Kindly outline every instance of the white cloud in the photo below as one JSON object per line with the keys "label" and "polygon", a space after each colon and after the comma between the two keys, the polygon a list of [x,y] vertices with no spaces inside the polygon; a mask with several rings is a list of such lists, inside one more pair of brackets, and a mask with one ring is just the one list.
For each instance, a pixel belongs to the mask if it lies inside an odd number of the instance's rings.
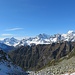
{"label": "white cloud", "polygon": [[22,30],[24,28],[13,28],[9,29],[6,29],[6,31],[11,31]]}
{"label": "white cloud", "polygon": [[14,34],[2,34],[2,36],[12,36]]}

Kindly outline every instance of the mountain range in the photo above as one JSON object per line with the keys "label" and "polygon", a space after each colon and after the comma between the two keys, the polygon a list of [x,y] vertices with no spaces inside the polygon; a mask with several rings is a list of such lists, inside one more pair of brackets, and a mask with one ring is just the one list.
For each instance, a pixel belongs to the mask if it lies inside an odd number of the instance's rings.
{"label": "mountain range", "polygon": [[20,46],[32,45],[43,44],[50,44],[58,42],[57,43],[59,42],[68,41],[74,42],[75,40],[75,32],[73,31],[69,31],[65,34],[58,34],[50,35],[44,34],[40,34],[34,37],[30,37],[26,38],[26,37],[20,40],[13,38],[15,37],[9,38],[5,38],[5,39],[0,41],[0,45],[1,43],[4,44],[5,44],[9,46],[15,46],[13,47]]}
{"label": "mountain range", "polygon": [[60,34],[50,35],[44,34],[40,34],[35,37],[31,37],[22,39],[20,40],[13,38],[15,37],[9,38],[5,38],[5,39],[0,41],[0,74],[3,75],[10,75],[8,74],[13,75],[71,75],[75,74],[75,62],[74,64],[75,58],[75,32],[73,31],[69,31],[65,34]]}

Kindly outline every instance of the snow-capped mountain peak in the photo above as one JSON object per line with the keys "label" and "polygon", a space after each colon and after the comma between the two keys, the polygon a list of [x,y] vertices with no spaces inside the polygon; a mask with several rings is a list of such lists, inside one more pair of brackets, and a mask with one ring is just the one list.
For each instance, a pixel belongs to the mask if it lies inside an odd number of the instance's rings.
{"label": "snow-capped mountain peak", "polygon": [[69,30],[68,33],[69,34],[75,34],[75,32],[73,30]]}
{"label": "snow-capped mountain peak", "polygon": [[41,38],[44,39],[48,39],[50,36],[46,34],[42,33],[44,34],[39,34],[37,37],[41,39]]}
{"label": "snow-capped mountain peak", "polygon": [[75,32],[71,30],[69,31],[65,34],[58,34],[50,35],[44,34],[40,34],[34,37],[31,37],[25,38],[21,40],[15,39],[14,37],[10,38],[6,38],[2,41],[0,41],[0,42],[10,46],[19,46],[23,45],[23,46],[35,44],[35,45],[40,44],[51,44],[56,42],[65,41],[73,41],[71,42],[75,41]]}
{"label": "snow-capped mountain peak", "polygon": [[6,38],[1,42],[10,46],[16,46],[19,42],[19,40],[18,40],[13,37],[11,38]]}

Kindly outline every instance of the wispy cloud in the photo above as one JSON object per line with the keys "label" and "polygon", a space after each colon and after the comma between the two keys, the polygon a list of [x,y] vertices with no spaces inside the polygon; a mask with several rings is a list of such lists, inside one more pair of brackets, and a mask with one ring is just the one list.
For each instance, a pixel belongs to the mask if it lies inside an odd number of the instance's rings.
{"label": "wispy cloud", "polygon": [[3,34],[0,36],[12,36],[14,34]]}
{"label": "wispy cloud", "polygon": [[22,30],[24,28],[13,28],[9,29],[6,29],[6,31],[11,31]]}

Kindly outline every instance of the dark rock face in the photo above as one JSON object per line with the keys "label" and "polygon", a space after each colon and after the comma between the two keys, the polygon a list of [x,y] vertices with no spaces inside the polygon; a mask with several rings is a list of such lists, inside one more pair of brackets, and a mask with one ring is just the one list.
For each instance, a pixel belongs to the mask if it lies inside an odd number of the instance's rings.
{"label": "dark rock face", "polygon": [[4,51],[0,49],[0,61],[3,60],[8,60],[6,56],[8,55],[4,52],[2,52]]}
{"label": "dark rock face", "polygon": [[44,66],[45,66],[51,61],[54,59],[56,60],[61,58],[62,57],[66,56],[68,54],[72,51],[75,46],[75,42],[70,43],[72,42],[64,42],[62,43],[56,43],[45,45],[36,45],[29,47],[31,46],[25,46],[27,47],[22,46],[19,48],[18,48],[15,50],[9,53],[10,56],[14,63],[15,63],[25,69],[30,70],[37,70],[43,67]]}

